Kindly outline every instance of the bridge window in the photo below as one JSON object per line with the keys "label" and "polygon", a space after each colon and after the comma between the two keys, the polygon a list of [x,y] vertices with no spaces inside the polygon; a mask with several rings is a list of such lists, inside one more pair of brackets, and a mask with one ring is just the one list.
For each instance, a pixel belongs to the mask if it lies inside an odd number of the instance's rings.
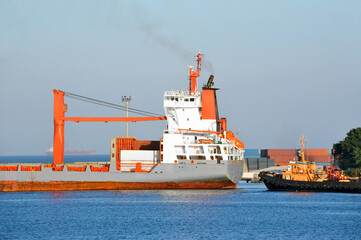
{"label": "bridge window", "polygon": [[190,158],[192,160],[206,160],[206,157],[203,155],[198,156],[196,155],[191,155]]}
{"label": "bridge window", "polygon": [[216,148],[217,150],[217,154],[221,154],[221,149],[218,145]]}

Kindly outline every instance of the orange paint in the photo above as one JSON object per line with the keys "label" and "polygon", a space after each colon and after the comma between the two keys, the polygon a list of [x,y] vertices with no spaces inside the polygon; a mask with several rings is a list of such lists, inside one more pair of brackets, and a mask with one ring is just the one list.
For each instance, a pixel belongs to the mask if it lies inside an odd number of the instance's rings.
{"label": "orange paint", "polygon": [[203,89],[202,96],[202,119],[209,119],[216,120],[216,106],[215,93],[216,89]]}
{"label": "orange paint", "polygon": [[198,142],[202,144],[212,144],[213,142],[213,140],[211,139],[199,139]]}
{"label": "orange paint", "polygon": [[145,121],[149,121],[166,120],[166,117],[64,117],[59,119],[61,119],[61,120],[77,122],[77,123],[80,122],[132,122]]}
{"label": "orange paint", "polygon": [[117,137],[116,140],[116,168],[118,171],[121,170],[121,150],[133,150],[134,146],[134,142],[137,140],[133,137]]}
{"label": "orange paint", "polygon": [[116,147],[120,150],[133,150],[134,146],[134,142],[137,140],[133,137],[117,137],[116,140]]}
{"label": "orange paint", "polygon": [[191,94],[195,94],[197,91],[197,79],[200,75],[201,67],[200,69],[200,64],[202,59],[201,56],[205,54],[202,54],[198,53],[198,55],[194,57],[197,57],[197,67],[196,71],[193,71],[192,67],[190,67],[190,73],[189,71],[190,81],[190,88],[189,90]]}
{"label": "orange paint", "polygon": [[78,171],[82,172],[86,171],[86,169],[87,165],[83,166],[71,166],[67,165],[67,170],[70,171]]}
{"label": "orange paint", "polygon": [[133,171],[138,172],[149,172],[147,170],[143,170],[142,167],[142,163],[141,162],[137,162],[136,165],[135,170]]}
{"label": "orange paint", "polygon": [[18,171],[18,166],[0,166],[0,171]]}
{"label": "orange paint", "polygon": [[63,171],[64,167],[64,165],[59,165],[59,166],[52,164],[43,164],[43,167],[46,168],[52,168],[53,171]]}
{"label": "orange paint", "polygon": [[230,181],[217,181],[195,182],[163,182],[159,183],[141,182],[83,182],[70,182],[61,181],[47,182],[32,182],[0,181],[0,192],[8,192],[31,191],[71,191],[94,190],[139,190],[162,189],[232,189],[236,188],[236,184]]}
{"label": "orange paint", "polygon": [[63,119],[67,110],[67,106],[64,103],[64,92],[53,89],[54,95],[54,130],[53,151],[53,156],[54,164],[63,164],[64,162],[64,121]]}
{"label": "orange paint", "polygon": [[242,143],[239,139],[237,139],[233,132],[229,130],[229,131],[226,132],[226,139],[232,142],[234,142],[234,143],[238,148],[243,149],[244,147],[243,141]]}
{"label": "orange paint", "polygon": [[52,168],[53,171],[63,171],[64,167],[64,165],[62,166],[58,166],[54,165]]}
{"label": "orange paint", "polygon": [[109,172],[109,169],[110,165],[100,166],[98,166],[90,165],[90,170],[93,172]]}
{"label": "orange paint", "polygon": [[221,123],[221,132],[227,131],[227,122],[226,118],[221,118],[221,120],[217,120],[217,122]]}
{"label": "orange paint", "polygon": [[41,165],[39,166],[25,166],[21,165],[21,171],[41,171]]}

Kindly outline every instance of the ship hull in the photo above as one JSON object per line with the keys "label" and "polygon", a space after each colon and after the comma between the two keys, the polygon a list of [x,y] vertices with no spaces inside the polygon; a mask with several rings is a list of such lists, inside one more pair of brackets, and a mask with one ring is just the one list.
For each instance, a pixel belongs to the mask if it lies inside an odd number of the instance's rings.
{"label": "ship hull", "polygon": [[279,191],[302,192],[333,192],[354,193],[361,193],[361,182],[343,182],[335,181],[315,182],[295,181],[282,179],[268,174],[267,172],[261,172],[259,175],[261,181],[263,181],[269,191]]}
{"label": "ship hull", "polygon": [[193,182],[161,182],[157,183],[141,182],[90,182],[86,181],[80,182],[63,181],[55,182],[30,182],[32,181],[24,182],[8,181],[0,182],[0,192],[9,192],[32,191],[73,191],[96,190],[141,190],[164,189],[227,189],[236,188],[236,184],[230,181],[215,181]]}
{"label": "ship hull", "polygon": [[204,162],[203,164],[159,164],[148,172],[124,172],[111,169],[107,172],[92,172],[88,166],[84,172],[67,171],[65,167],[63,171],[54,171],[50,168],[44,168],[40,171],[20,171],[2,171],[0,173],[0,192],[23,191],[64,191],[87,190],[112,190],[167,189],[223,189],[236,188],[236,184],[240,181],[243,173],[243,160],[233,163],[226,161],[221,164],[208,164]]}

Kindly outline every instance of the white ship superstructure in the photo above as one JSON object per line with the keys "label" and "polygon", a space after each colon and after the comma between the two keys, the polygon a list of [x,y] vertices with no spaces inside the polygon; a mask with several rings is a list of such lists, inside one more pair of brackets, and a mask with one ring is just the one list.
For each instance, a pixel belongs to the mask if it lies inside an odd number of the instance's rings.
{"label": "white ship superstructure", "polygon": [[227,132],[217,132],[217,119],[202,119],[202,94],[199,92],[192,94],[188,91],[170,91],[164,93],[164,107],[168,124],[168,129],[164,131],[163,138],[163,163],[172,163],[186,159],[195,161],[204,160],[213,160],[217,162],[224,160],[243,159],[243,153],[242,149],[237,147],[234,143],[221,136],[225,136]]}
{"label": "white ship superstructure", "polygon": [[186,159],[194,161],[211,160],[218,163],[225,160],[236,160],[243,159],[243,144],[238,140],[234,136],[231,132],[226,133],[226,118],[219,119],[216,92],[217,89],[213,88],[213,78],[212,74],[202,92],[197,91],[197,78],[200,74],[201,53],[197,57],[197,70],[190,69],[190,87],[189,91],[166,91],[164,94],[164,107],[168,125],[168,129],[163,133],[163,162],[167,163],[171,163]]}

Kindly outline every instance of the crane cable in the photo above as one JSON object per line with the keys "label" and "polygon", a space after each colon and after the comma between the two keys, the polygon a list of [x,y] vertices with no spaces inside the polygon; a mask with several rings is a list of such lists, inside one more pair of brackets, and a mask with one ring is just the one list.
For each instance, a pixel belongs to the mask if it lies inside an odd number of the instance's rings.
{"label": "crane cable", "polygon": [[[107,102],[91,98],[75,94],[63,91],[61,92],[64,92],[65,96],[82,101],[91,103],[116,109],[120,110],[125,111],[127,110],[125,106],[120,105]],[[164,116],[159,114],[132,108],[128,107],[128,112],[129,112],[145,116],[153,117],[158,116],[162,117]]]}

